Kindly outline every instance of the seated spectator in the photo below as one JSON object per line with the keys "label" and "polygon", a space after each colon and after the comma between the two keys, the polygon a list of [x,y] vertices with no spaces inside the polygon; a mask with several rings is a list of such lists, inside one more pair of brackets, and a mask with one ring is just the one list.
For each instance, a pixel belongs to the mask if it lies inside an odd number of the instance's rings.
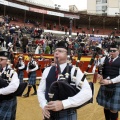
{"label": "seated spectator", "polygon": [[48,44],[47,45],[45,48],[45,54],[50,54],[50,48]]}

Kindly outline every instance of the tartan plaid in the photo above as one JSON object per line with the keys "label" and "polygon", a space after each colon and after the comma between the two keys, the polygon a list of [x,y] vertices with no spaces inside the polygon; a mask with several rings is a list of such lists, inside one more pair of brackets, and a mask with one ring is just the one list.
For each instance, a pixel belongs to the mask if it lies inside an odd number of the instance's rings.
{"label": "tartan plaid", "polygon": [[20,81],[21,84],[23,82],[24,72],[23,71],[19,71],[18,77]]}
{"label": "tartan plaid", "polygon": [[99,105],[103,106],[104,108],[108,108],[108,109],[116,111],[120,111],[120,85],[119,85],[115,87],[115,91],[114,94],[111,98],[107,99],[106,98],[104,94],[105,88],[105,86],[101,86],[98,92],[97,98],[96,98]]}
{"label": "tartan plaid", "polygon": [[14,98],[13,98],[10,100],[5,100],[1,102],[0,103],[0,120],[15,120],[16,114],[17,100],[15,96]]}
{"label": "tartan plaid", "polygon": [[31,85],[35,85],[36,83],[36,71],[32,71],[34,72],[31,72],[31,74],[28,80],[28,84]]}
{"label": "tartan plaid", "polygon": [[53,112],[52,110],[51,115],[51,119],[54,120],[77,120],[77,115],[76,110],[68,109],[64,110],[57,112]]}

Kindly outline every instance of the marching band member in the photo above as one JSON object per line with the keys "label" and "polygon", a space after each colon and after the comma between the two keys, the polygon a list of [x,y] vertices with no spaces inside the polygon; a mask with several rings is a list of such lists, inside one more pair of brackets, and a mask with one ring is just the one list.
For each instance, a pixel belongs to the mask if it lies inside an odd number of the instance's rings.
{"label": "marching band member", "polygon": [[20,55],[18,59],[18,61],[16,65],[17,70],[18,74],[18,77],[20,81],[21,84],[23,81],[24,76],[25,64],[23,58],[24,60],[23,55]]}
{"label": "marching band member", "polygon": [[34,93],[30,95],[36,95],[37,94],[36,85],[36,70],[38,70],[38,65],[36,61],[34,59],[32,54],[29,54],[29,61],[27,65],[27,70],[26,70],[28,74],[28,90],[26,94],[22,96],[27,97],[29,97],[29,94],[32,87],[33,87],[34,91]]}
{"label": "marching band member", "polygon": [[[87,101],[91,99],[92,97],[92,92],[90,87],[86,79],[85,80],[83,83],[82,90],[77,94],[72,97],[68,97],[68,98],[64,100],[60,100],[50,101],[49,103],[48,96],[49,89],[50,87],[53,82],[58,80],[56,77],[56,73],[55,68],[56,70],[55,66],[50,66],[45,69],[42,75],[42,78],[39,86],[37,91],[38,99],[40,106],[41,107],[43,112],[43,116],[47,119],[49,119],[49,118],[53,120],[57,119],[58,120],[66,120],[70,119],[73,120],[77,120],[77,116],[76,109],[72,107],[76,107],[83,104]],[[64,41],[60,41],[56,46],[56,48],[54,52],[54,60],[56,64],[56,59],[57,57],[60,65],[61,71],[61,73],[65,75],[65,71],[67,64],[67,53],[68,47],[66,42]],[[83,74],[79,68],[77,73],[76,80],[76,84],[78,85],[80,82],[83,75]],[[75,69],[75,67],[73,66],[70,73],[70,79],[72,79]],[[57,113],[57,115],[54,115],[54,113]],[[63,91],[63,95],[64,93],[66,91]],[[50,112],[51,111],[53,112]]]}
{"label": "marching band member", "polygon": [[98,93],[97,98],[97,102],[99,105],[104,107],[104,110],[105,120],[118,120],[118,111],[120,111],[120,64],[119,49],[118,45],[113,45],[111,44],[109,52],[109,58],[108,56],[101,58],[101,62],[102,66],[103,66],[101,72],[100,70],[97,78],[99,81],[101,85],[99,90]]}
{"label": "marching band member", "polygon": [[[12,69],[10,65],[10,61],[8,61],[9,56],[9,52],[5,51],[0,51],[0,64],[3,69],[1,72],[0,70],[1,74],[0,76],[2,77],[0,79],[4,79],[4,80],[8,81],[8,85],[5,87],[0,86],[0,120],[15,120],[16,116],[16,112],[17,102],[16,96],[10,96],[8,95],[16,91],[19,85],[19,81],[17,73]],[[1,86],[1,81],[3,80],[0,80],[0,84]]]}

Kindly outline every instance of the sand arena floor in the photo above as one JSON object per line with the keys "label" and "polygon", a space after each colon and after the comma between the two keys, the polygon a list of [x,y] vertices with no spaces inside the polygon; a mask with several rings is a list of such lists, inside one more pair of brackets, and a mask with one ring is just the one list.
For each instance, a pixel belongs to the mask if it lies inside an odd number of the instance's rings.
{"label": "sand arena floor", "polygon": [[[35,95],[36,96],[31,96],[27,98],[19,97],[18,98],[18,102],[17,111],[16,120],[42,120],[42,112],[40,107],[39,106],[37,96]],[[97,105],[96,100],[95,98],[99,88],[99,83],[94,84],[95,87],[94,102],[93,104],[89,104],[77,110],[78,114],[78,120],[105,120],[104,117],[103,112],[103,108],[101,106]],[[33,89],[32,88],[31,93],[33,93]],[[24,93],[26,93],[26,90],[28,89],[26,89]],[[120,120],[120,116],[119,115],[119,120]]]}

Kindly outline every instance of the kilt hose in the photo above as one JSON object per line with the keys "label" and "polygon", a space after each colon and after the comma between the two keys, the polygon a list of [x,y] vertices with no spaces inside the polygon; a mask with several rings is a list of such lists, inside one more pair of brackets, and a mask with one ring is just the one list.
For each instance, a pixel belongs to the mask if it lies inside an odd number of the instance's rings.
{"label": "kilt hose", "polygon": [[112,97],[108,98],[107,98],[105,94],[104,95],[106,87],[104,85],[102,86],[101,86],[98,92],[97,98],[95,99],[97,99],[97,103],[107,109],[115,111],[120,111],[120,86],[116,86],[114,89],[114,92]]}
{"label": "kilt hose", "polygon": [[16,116],[17,100],[17,98],[15,97],[9,100],[0,101],[0,120],[15,120]]}
{"label": "kilt hose", "polygon": [[32,71],[34,72],[30,72],[30,75],[28,81],[28,85],[35,85],[36,83],[36,71]]}
{"label": "kilt hose", "polygon": [[24,72],[24,71],[19,71],[18,73],[18,77],[20,81],[21,84],[23,82]]}

